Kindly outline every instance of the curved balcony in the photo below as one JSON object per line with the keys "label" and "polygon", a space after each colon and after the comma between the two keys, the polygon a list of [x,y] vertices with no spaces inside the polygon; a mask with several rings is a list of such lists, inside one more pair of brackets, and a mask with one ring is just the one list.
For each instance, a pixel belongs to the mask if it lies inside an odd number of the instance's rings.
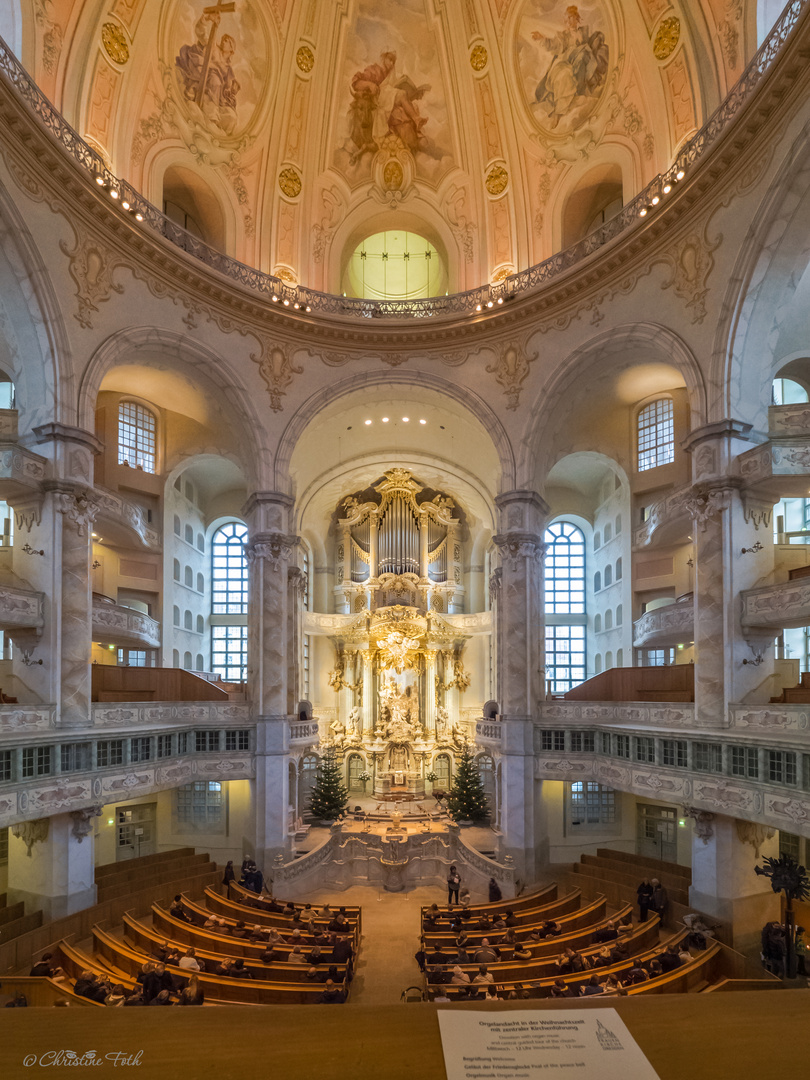
{"label": "curved balcony", "polygon": [[123,647],[153,649],[160,647],[160,627],[156,621],[142,612],[117,604],[109,598],[93,593],[92,636],[94,640]]}
{"label": "curved balcony", "polygon": [[633,644],[635,648],[667,647],[692,642],[694,638],[694,619],[693,594],[689,593],[679,599],[674,603],[647,612],[638,620],[634,622],[634,639]]}
{"label": "curved balcony", "polygon": [[0,630],[6,632],[21,629],[31,629],[41,634],[44,623],[44,593],[3,584],[0,588]]}
{"label": "curved balcony", "polygon": [[648,516],[644,523],[633,532],[633,548],[642,548],[654,545],[675,543],[684,539],[692,523],[690,500],[692,493],[692,487],[688,485],[675,491],[648,507]]}
{"label": "curved balcony", "polygon": [[0,441],[0,498],[13,504],[16,500],[40,494],[41,484],[46,478],[47,462],[45,458],[19,446],[16,442]]}
{"label": "curved balcony", "polygon": [[150,526],[147,520],[147,511],[137,503],[105,488],[95,487],[95,500],[98,507],[98,513],[95,527],[99,532],[103,532],[105,541],[127,546],[132,543],[133,535],[146,549],[159,550],[161,546],[161,534]]}
{"label": "curved balcony", "polygon": [[[784,438],[775,438],[740,455],[738,462],[739,471],[748,492],[761,492],[771,504],[779,498],[805,496],[807,489],[807,478],[810,473],[810,435],[805,424],[800,432],[786,432]],[[800,422],[796,410],[803,409],[802,416],[810,418],[810,405],[798,406],[781,406],[780,410],[793,410],[785,420],[786,425],[796,425]]]}
{"label": "curved balcony", "polygon": [[772,634],[782,629],[802,627],[810,624],[810,568],[801,567],[794,571],[795,576],[784,582],[772,584],[741,592],[742,606],[741,624],[750,630],[763,629]]}

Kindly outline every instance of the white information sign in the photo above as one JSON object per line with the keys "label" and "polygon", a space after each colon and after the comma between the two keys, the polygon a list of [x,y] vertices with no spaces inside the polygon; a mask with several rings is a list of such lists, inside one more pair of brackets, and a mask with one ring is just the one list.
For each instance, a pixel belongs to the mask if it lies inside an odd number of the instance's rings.
{"label": "white information sign", "polygon": [[531,1010],[486,1012],[469,1010],[439,1009],[438,1015],[448,1080],[545,1080],[552,1077],[574,1077],[581,1080],[660,1080],[614,1009],[582,1010]]}

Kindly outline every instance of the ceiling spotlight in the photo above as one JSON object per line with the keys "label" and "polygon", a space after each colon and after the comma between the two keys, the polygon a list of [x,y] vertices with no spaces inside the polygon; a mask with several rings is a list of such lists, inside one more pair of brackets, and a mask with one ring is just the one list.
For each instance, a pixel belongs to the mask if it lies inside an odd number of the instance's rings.
{"label": "ceiling spotlight", "polygon": [[137,221],[143,221],[143,217],[142,213],[138,212],[136,212],[135,216]]}
{"label": "ceiling spotlight", "polygon": [[482,308],[481,304],[477,304],[475,310],[477,311],[475,312],[479,312],[483,309]]}
{"label": "ceiling spotlight", "polygon": [[116,189],[112,189],[110,192],[111,198],[116,199],[120,198],[119,197],[119,193]]}
{"label": "ceiling spotlight", "polygon": [[492,300],[491,300],[487,302],[487,308],[491,308],[494,306]]}
{"label": "ceiling spotlight", "polygon": [[368,426],[372,424],[372,420],[370,419],[366,419],[364,422],[366,426]]}
{"label": "ceiling spotlight", "polygon": [[653,197],[651,201],[653,206],[657,206],[660,201],[660,197],[657,195]]}
{"label": "ceiling spotlight", "polygon": [[128,210],[130,209],[130,203],[126,200],[122,200],[122,205],[123,209]]}
{"label": "ceiling spotlight", "polygon": [[424,419],[420,419],[419,423],[422,425],[426,425],[427,421]]}
{"label": "ceiling spotlight", "polygon": [[402,421],[406,423],[409,422],[409,417],[405,416],[406,417],[402,417]]}
{"label": "ceiling spotlight", "polygon": [[683,169],[679,169],[677,173],[675,178],[679,181],[683,179],[685,175],[685,173]]}
{"label": "ceiling spotlight", "polygon": [[386,416],[382,418],[382,422],[385,423],[389,422],[389,418]]}
{"label": "ceiling spotlight", "polygon": [[639,216],[643,217],[647,215],[648,211],[648,207],[642,207],[640,211],[639,212]]}
{"label": "ceiling spotlight", "polygon": [[305,310],[307,313],[311,312],[311,308],[308,304],[305,308]]}
{"label": "ceiling spotlight", "polygon": [[293,306],[294,306],[294,309],[298,310],[300,306],[298,302],[295,302]]}
{"label": "ceiling spotlight", "polygon": [[289,299],[285,298],[283,301],[284,306],[289,306]]}
{"label": "ceiling spotlight", "polygon": [[663,192],[664,194],[668,194],[672,191],[672,187],[670,183],[666,183],[663,187]]}
{"label": "ceiling spotlight", "polygon": [[96,175],[96,183],[100,186],[104,186],[105,181],[103,176],[99,174],[100,175]]}
{"label": "ceiling spotlight", "polygon": [[272,302],[276,303],[277,301],[278,303],[278,297],[277,295],[273,295],[272,298]]}
{"label": "ceiling spotlight", "polygon": [[498,305],[504,304],[503,303],[503,298],[501,297],[499,297],[497,301]]}

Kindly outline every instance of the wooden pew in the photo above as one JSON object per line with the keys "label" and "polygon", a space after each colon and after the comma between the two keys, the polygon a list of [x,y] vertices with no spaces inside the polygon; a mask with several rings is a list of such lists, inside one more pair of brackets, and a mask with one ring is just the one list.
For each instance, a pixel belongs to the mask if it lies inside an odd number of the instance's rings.
{"label": "wooden pew", "polygon": [[[194,944],[196,955],[208,968],[218,965],[226,958],[246,958],[245,967],[258,979],[282,982],[301,982],[305,972],[311,965],[306,961],[301,964],[290,964],[283,961],[267,964],[261,962],[261,957],[266,950],[266,946],[253,947],[259,951],[246,953],[227,948],[228,945],[240,944],[250,946],[249,942],[237,942],[227,937],[219,937],[219,942],[207,940],[202,935],[200,941]],[[154,959],[154,951],[166,941],[184,951],[188,943],[179,942],[168,935],[145,926],[129,915],[124,915],[124,926],[125,938],[135,950],[144,953],[144,959]],[[336,965],[342,980],[346,974],[346,964]],[[316,966],[320,972],[325,973],[331,964],[327,962]],[[227,947],[219,948],[210,947],[220,943]],[[289,952],[289,946],[282,951]]]}
{"label": "wooden pew", "polygon": [[[579,908],[581,900],[581,890],[575,889],[547,904],[531,908],[526,908],[519,912],[514,913],[517,923],[514,929],[531,928],[543,922],[571,913]],[[484,912],[482,911],[464,922],[465,932],[481,932],[485,937],[488,931],[475,931],[475,924]],[[458,914],[459,909],[455,908],[452,912],[447,909],[441,910],[442,922],[445,926],[450,915]],[[423,906],[422,911],[422,925],[424,933],[425,918],[430,909]],[[504,911],[496,914],[505,914]]]}
{"label": "wooden pew", "polygon": [[[266,912],[253,908],[247,908],[218,894],[215,889],[209,887],[204,890],[205,909],[184,897],[184,903],[191,912],[194,908],[206,918],[213,913],[233,921],[243,921],[249,925],[257,924],[266,927],[273,927],[283,933],[288,933],[296,927],[289,918],[276,913]],[[360,919],[352,921],[347,910],[349,933],[355,945],[359,939],[360,929]],[[323,920],[316,920],[318,927],[325,928],[327,923]],[[302,938],[305,932],[301,923]]]}
{"label": "wooden pew", "polygon": [[[243,904],[245,900],[252,900],[257,894],[245,889],[235,881],[230,883],[229,890],[229,898],[239,904]],[[344,907],[344,915],[350,924],[356,924],[360,929],[362,924],[362,909],[358,906],[352,906],[336,905]],[[299,909],[303,909],[305,905],[300,903],[295,906]],[[286,901],[275,899],[280,903],[286,903]],[[271,916],[276,913],[268,912]],[[287,923],[286,916],[283,923]],[[313,904],[313,909],[317,906]],[[333,905],[333,910],[337,909]]]}
{"label": "wooden pew", "polygon": [[715,941],[689,962],[671,972],[628,989],[628,997],[643,993],[648,994],[682,992],[698,992],[706,988],[718,973],[722,954],[722,945]]}
{"label": "wooden pew", "polygon": [[[485,912],[491,915],[497,912],[504,913],[510,910],[514,912],[516,916],[525,908],[541,907],[556,900],[558,888],[557,883],[553,883],[544,889],[509,900],[492,903],[468,906],[468,910],[478,917]],[[441,911],[457,910],[460,905],[456,905],[452,910],[446,905],[438,905]],[[421,909],[422,919],[426,912],[430,909],[430,905],[424,905]]]}
{"label": "wooden pew", "polygon": [[615,861],[620,861],[629,865],[638,873],[640,879],[644,877],[650,878],[655,877],[663,881],[662,873],[674,874],[685,878],[688,886],[692,883],[692,873],[691,868],[680,864],[656,859],[650,859],[640,855],[615,849],[598,848],[595,856]]}
{"label": "wooden pew", "polygon": [[[199,973],[197,977],[208,1001],[224,1003],[273,1004],[304,1004],[316,1002],[323,992],[324,984],[294,983],[252,979],[238,979]],[[115,968],[124,971],[133,979],[148,958],[125,945],[98,927],[93,927],[94,949],[98,955]],[[173,966],[166,966],[166,970],[181,984],[191,976],[189,972]]]}
{"label": "wooden pew", "polygon": [[65,1000],[72,1006],[105,1007],[99,1003],[75,994],[71,982],[48,977],[8,976],[0,979],[0,998],[13,998],[20,994],[25,995],[28,1007],[52,1007],[60,1000]]}
{"label": "wooden pew", "polygon": [[[595,898],[583,907],[576,906],[566,915],[561,915],[554,920],[562,927],[562,934],[584,926],[593,925],[594,930],[607,922],[605,897],[600,896]],[[485,938],[497,938],[506,932],[501,929],[491,929],[485,930],[464,928],[463,932],[467,935],[471,944],[479,944]],[[423,932],[426,943],[454,943],[457,934],[448,930]],[[514,928],[518,941],[524,941],[532,930],[540,928],[546,920],[540,916],[535,923]]]}
{"label": "wooden pew", "polygon": [[181,865],[173,864],[159,865],[147,874],[134,869],[121,878],[117,876],[107,879],[98,889],[101,902],[124,897],[136,888],[153,887],[157,890],[167,883],[176,880],[180,877],[204,877],[208,879],[217,866],[211,862],[206,854],[192,856],[184,860]]}
{"label": "wooden pew", "polygon": [[195,855],[195,850],[192,846],[159,852],[151,855],[138,857],[134,859],[102,864],[95,867],[95,883],[99,885],[136,867],[142,870],[154,867],[164,863],[174,863],[187,857]]}

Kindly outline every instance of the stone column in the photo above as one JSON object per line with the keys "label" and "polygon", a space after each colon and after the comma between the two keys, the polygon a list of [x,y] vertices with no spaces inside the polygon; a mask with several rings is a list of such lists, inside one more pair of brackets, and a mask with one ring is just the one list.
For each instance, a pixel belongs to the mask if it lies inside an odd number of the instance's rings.
{"label": "stone column", "polygon": [[257,722],[256,737],[256,777],[250,783],[252,816],[254,824],[254,848],[253,855],[266,877],[272,877],[273,861],[277,855],[289,853],[292,848],[292,837],[287,833],[288,807],[290,802],[289,779],[289,724],[273,719],[262,719]]}
{"label": "stone column", "polygon": [[306,575],[296,566],[289,566],[288,571],[288,679],[290,691],[291,711],[297,711],[297,705],[302,696],[301,675],[301,662],[303,646],[302,629],[303,602],[307,583]]}
{"label": "stone column", "polygon": [[252,495],[243,511],[250,531],[250,538],[245,548],[249,566],[249,664],[251,696],[257,715],[269,719],[284,719],[293,712],[296,702],[292,700],[297,689],[290,685],[288,651],[293,644],[288,640],[290,597],[288,570],[298,538],[286,530],[293,502],[290,497],[278,492],[263,492]]}
{"label": "stone column", "polygon": [[425,708],[424,725],[429,736],[434,735],[436,730],[436,710],[437,706],[436,693],[436,650],[428,649],[425,654]]}
{"label": "stone column", "polygon": [[[747,437],[751,425],[728,420],[693,431],[685,445],[692,454],[693,486],[687,505],[693,519],[695,571],[694,601],[695,705],[695,725],[704,728],[726,726],[726,701],[738,701],[763,681],[773,664],[773,651],[765,655],[774,638],[773,630],[755,639],[741,627],[739,592],[758,584],[773,566],[773,544],[769,512],[763,514],[761,499],[752,504],[744,491],[742,479],[735,474],[737,455],[750,447]],[[759,654],[767,659],[766,667],[754,662]],[[742,552],[744,548],[754,548],[759,540],[760,550]]]}
{"label": "stone column", "polygon": [[500,575],[496,578],[497,600],[496,640],[497,650],[497,697],[503,718],[501,756],[503,798],[501,811],[502,851],[513,858],[519,877],[532,881],[546,856],[549,840],[537,816],[540,812],[539,784],[535,783],[533,721],[539,702],[544,699],[544,624],[542,600],[542,577],[543,531],[548,507],[536,492],[514,491],[500,495],[496,500],[500,513],[500,531],[494,538],[501,558]]}
{"label": "stone column", "polygon": [[733,949],[745,952],[758,951],[761,929],[768,920],[781,920],[779,896],[772,891],[769,878],[755,875],[754,866],[761,865],[763,856],[778,857],[778,834],[776,830],[757,824],[717,814],[706,813],[687,807],[686,811],[695,821],[692,850],[692,884],[689,891],[689,905],[709,917],[730,926]]}
{"label": "stone column", "polygon": [[99,815],[102,809],[101,805],[27,822],[11,827],[9,839],[8,893],[10,903],[26,901],[26,911],[42,910],[46,922],[69,915],[95,903],[93,818]]}
{"label": "stone column", "polygon": [[370,648],[362,652],[362,733],[373,739],[374,719],[373,682],[373,653]]}

